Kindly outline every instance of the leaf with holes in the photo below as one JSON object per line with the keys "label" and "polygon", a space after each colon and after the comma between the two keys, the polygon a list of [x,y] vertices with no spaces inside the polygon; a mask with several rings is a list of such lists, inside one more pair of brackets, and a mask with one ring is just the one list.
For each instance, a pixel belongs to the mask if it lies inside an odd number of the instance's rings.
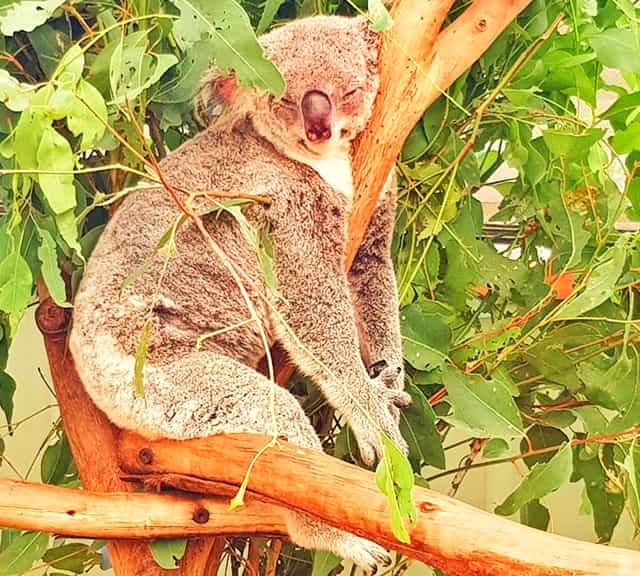
{"label": "leaf with holes", "polygon": [[215,64],[220,71],[225,74],[233,71],[239,83],[247,87],[254,87],[272,92],[276,97],[281,97],[285,89],[284,79],[275,66],[264,57],[263,50],[256,38],[247,15],[235,0],[219,0],[212,2],[205,0],[172,0],[181,12],[181,19],[173,25],[177,35],[183,39],[202,40],[202,33],[212,41],[212,53],[215,57]]}

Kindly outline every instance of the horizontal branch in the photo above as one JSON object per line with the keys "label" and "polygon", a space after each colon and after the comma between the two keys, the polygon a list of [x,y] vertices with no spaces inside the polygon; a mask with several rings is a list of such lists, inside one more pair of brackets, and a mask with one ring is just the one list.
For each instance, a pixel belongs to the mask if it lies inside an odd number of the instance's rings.
{"label": "horizontal branch", "polygon": [[[305,512],[330,524],[355,533],[425,562],[455,576],[631,576],[640,564],[640,553],[622,549],[577,541],[536,530],[485,512],[431,490],[415,488],[414,495],[418,512],[417,521],[410,529],[411,545],[402,544],[393,537],[386,497],[377,489],[374,474],[326,455],[283,442],[261,455],[251,473],[248,486],[257,496],[286,507]],[[148,440],[127,432],[121,435],[119,450],[123,469],[136,474],[165,475],[168,484],[185,487],[181,478],[188,475],[196,482],[208,481],[239,486],[255,454],[270,440],[266,437],[248,434],[221,435],[192,441]],[[230,514],[244,514],[242,509]]]}
{"label": "horizontal branch", "polygon": [[42,484],[0,478],[0,526],[46,532],[72,537],[115,539],[137,539],[170,538],[201,535],[253,535],[257,534],[286,535],[282,509],[272,504],[264,503],[250,496],[241,511],[229,512],[229,499],[167,494],[137,493],[103,493],[65,488]]}

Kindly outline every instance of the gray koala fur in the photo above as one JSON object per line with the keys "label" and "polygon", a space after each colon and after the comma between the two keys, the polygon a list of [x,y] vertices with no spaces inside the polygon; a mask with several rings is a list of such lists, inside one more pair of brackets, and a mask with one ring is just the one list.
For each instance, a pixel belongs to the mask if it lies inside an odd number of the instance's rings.
{"label": "gray koala fur", "polygon": [[[160,169],[186,202],[188,191],[221,191],[269,196],[271,204],[251,203],[244,213],[256,229],[270,228],[278,295],[274,296],[265,284],[256,250],[244,236],[236,220],[222,211],[202,216],[207,231],[237,269],[242,271],[243,284],[271,343],[278,339],[301,370],[312,378],[354,431],[364,461],[371,464],[381,455],[380,429],[406,451],[398,426],[398,408],[409,403],[404,391],[396,286],[390,252],[395,203],[394,187],[389,184],[349,274],[344,271],[348,220],[353,191],[349,153],[351,140],[365,127],[377,89],[377,38],[361,18],[317,17],[292,22],[262,37],[261,43],[284,75],[288,87],[283,101],[237,86],[233,78],[213,71],[206,77],[196,103],[200,116],[212,125],[164,159]],[[251,315],[240,289],[222,260],[214,255],[192,221],[185,222],[176,233],[177,256],[169,261],[155,249],[162,236],[175,223],[180,211],[163,188],[146,187],[129,194],[108,224],[90,258],[76,298],[70,348],[83,383],[98,407],[117,425],[153,437],[190,438],[230,432],[279,433],[298,445],[320,450],[320,442],[295,398],[255,370],[265,351],[256,322],[246,322]],[[301,546],[330,550],[370,570],[390,559],[386,551],[373,543],[298,514],[289,513],[288,524],[292,540]],[[144,396],[136,395],[133,384],[135,356],[142,328],[149,318],[152,324],[144,373]],[[124,287],[126,278],[146,262],[149,271]],[[204,341],[200,349],[195,345],[201,335],[238,325]],[[370,376],[366,367],[375,363],[383,368],[377,376]]]}

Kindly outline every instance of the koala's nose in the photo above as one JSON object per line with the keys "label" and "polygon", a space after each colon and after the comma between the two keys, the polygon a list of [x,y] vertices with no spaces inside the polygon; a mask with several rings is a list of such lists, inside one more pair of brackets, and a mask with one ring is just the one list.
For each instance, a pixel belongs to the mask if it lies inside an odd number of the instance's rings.
{"label": "koala's nose", "polygon": [[328,96],[322,92],[313,90],[306,93],[303,98],[301,104],[301,109],[304,122],[305,132],[310,142],[323,142],[329,140],[332,134],[332,105]]}

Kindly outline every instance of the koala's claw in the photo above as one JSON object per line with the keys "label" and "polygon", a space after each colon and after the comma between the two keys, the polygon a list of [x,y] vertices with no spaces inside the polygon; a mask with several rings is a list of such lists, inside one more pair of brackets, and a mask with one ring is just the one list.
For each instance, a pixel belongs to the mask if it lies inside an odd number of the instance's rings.
{"label": "koala's claw", "polygon": [[348,538],[344,538],[340,546],[339,555],[346,559],[353,561],[356,565],[360,566],[367,575],[371,576],[375,575],[380,566],[389,566],[392,562],[392,558],[389,552],[380,546],[368,540],[350,534]]}
{"label": "koala's claw", "polygon": [[390,404],[400,408],[406,407],[410,405],[412,400],[410,395],[408,393],[401,390],[389,390],[387,394]]}

